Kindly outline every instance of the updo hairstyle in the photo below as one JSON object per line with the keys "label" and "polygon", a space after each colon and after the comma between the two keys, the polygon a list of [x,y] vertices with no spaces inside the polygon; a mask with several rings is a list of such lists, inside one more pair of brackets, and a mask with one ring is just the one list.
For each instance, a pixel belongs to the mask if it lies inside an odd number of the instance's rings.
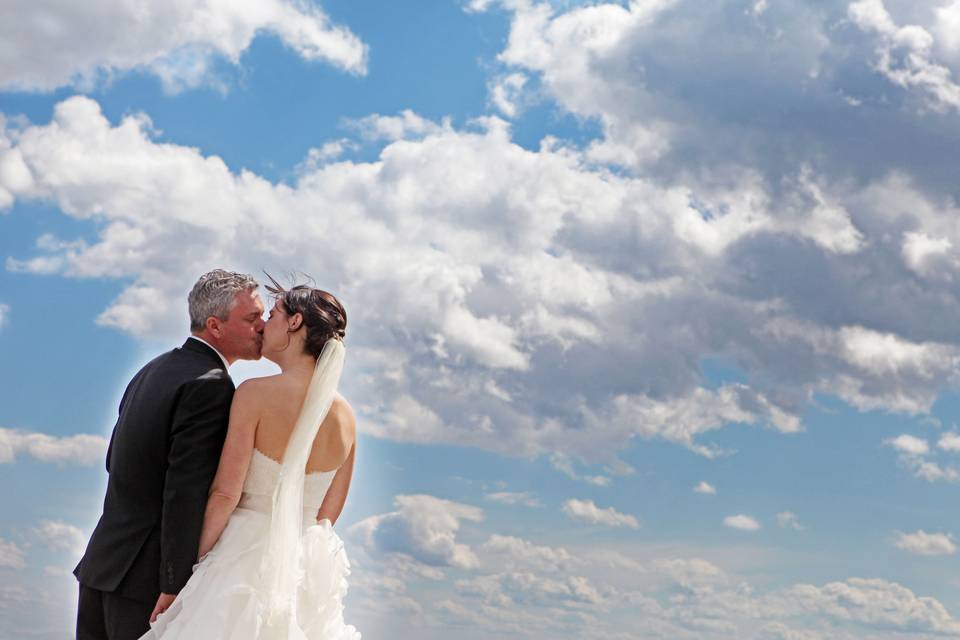
{"label": "updo hairstyle", "polygon": [[319,357],[326,342],[331,338],[344,340],[347,321],[346,312],[339,300],[332,293],[303,284],[285,290],[271,275],[266,274],[274,286],[264,285],[265,289],[272,294],[275,299],[280,302],[288,315],[302,314],[306,335],[304,350],[315,358]]}

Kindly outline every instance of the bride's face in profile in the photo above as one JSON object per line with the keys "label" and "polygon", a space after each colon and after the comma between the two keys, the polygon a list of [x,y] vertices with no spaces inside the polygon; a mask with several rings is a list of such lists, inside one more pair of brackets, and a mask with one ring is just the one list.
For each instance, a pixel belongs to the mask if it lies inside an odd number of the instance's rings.
{"label": "bride's face in profile", "polygon": [[279,299],[270,310],[267,321],[264,327],[261,352],[262,356],[274,362],[278,362],[278,359],[299,353],[302,349],[300,334],[294,332],[302,326],[302,316],[298,313],[291,316],[287,312],[282,303]]}

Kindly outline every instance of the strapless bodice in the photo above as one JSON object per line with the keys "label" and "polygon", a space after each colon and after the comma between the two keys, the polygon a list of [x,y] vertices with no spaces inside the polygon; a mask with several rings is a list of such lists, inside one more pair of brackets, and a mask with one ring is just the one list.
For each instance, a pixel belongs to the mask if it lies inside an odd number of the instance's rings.
{"label": "strapless bodice", "polygon": [[[243,486],[241,498],[238,507],[251,509],[269,514],[272,507],[272,495],[279,477],[281,463],[269,457],[255,447]],[[312,517],[316,515],[337,470],[307,473],[304,480],[304,489],[303,504],[305,517]]]}

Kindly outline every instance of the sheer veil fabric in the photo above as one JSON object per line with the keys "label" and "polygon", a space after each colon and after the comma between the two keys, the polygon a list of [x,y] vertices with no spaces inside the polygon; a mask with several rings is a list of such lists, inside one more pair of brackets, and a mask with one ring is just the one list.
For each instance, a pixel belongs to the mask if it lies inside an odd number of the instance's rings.
{"label": "sheer veil fabric", "polygon": [[332,404],[343,368],[345,349],[342,341],[331,337],[325,344],[317,361],[300,413],[286,447],[278,481],[272,497],[273,506],[266,549],[260,564],[260,599],[267,629],[289,629],[296,624],[296,593],[303,578],[300,561],[305,467],[316,435]]}

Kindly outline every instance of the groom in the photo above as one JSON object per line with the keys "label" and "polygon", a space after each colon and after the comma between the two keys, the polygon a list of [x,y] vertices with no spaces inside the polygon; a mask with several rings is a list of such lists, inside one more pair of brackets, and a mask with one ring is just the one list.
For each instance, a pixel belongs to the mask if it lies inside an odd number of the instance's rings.
{"label": "groom", "polygon": [[135,640],[148,631],[151,618],[168,607],[192,573],[197,556],[208,491],[218,465],[225,438],[234,385],[226,369],[237,359],[260,359],[264,306],[257,292],[258,284],[251,276],[216,269],[202,276],[188,295],[191,335],[180,347],[154,358],[134,376],[124,393],[106,457],[106,467],[109,475],[102,516],[74,573],[80,583],[76,640]]}

